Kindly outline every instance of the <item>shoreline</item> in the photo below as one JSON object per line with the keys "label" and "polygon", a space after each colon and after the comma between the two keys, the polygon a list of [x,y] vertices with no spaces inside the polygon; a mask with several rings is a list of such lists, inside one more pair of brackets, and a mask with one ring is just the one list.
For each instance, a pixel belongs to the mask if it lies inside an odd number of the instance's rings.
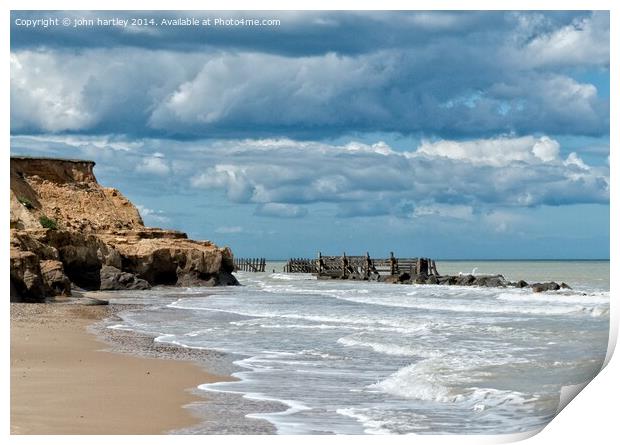
{"label": "shoreline", "polygon": [[137,339],[143,337],[143,345],[154,344],[151,337],[136,335],[124,336],[126,341],[120,344],[111,337],[98,335],[105,320],[124,310],[131,309],[130,305],[89,306],[66,303],[34,304],[11,303],[11,434],[164,434],[189,428],[205,421],[191,407],[196,404],[208,404],[211,396],[196,389],[200,384],[231,380],[232,376],[207,372],[198,360],[194,351],[185,351],[180,355],[174,346],[163,346],[169,355],[135,353],[141,348]]}

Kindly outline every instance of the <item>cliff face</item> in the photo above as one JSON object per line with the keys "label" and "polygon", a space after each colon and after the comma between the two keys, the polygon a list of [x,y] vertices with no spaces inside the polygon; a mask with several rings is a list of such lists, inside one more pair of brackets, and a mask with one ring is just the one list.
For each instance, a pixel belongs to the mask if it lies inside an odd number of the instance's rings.
{"label": "cliff face", "polygon": [[70,293],[71,283],[87,290],[108,289],[144,289],[156,284],[191,286],[239,284],[231,273],[234,266],[232,254],[228,248],[220,248],[208,241],[190,241],[184,233],[168,230],[145,227],[136,207],[117,190],[100,186],[93,173],[94,162],[88,161],[14,157],[11,161],[10,175],[11,191],[11,301],[42,301],[47,297]]}

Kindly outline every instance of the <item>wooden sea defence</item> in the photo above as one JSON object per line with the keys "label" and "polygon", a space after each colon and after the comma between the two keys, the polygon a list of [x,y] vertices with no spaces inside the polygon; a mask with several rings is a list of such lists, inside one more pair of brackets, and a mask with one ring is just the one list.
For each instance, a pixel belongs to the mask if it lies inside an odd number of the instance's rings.
{"label": "wooden sea defence", "polygon": [[365,256],[349,256],[345,253],[341,256],[324,256],[319,252],[317,260],[317,278],[324,278],[355,279],[375,279],[382,276],[400,276],[405,273],[411,276],[416,275],[426,275],[424,276],[438,275],[436,267],[435,261],[429,258],[397,258],[391,251],[389,258],[371,258],[367,252]]}
{"label": "wooden sea defence", "polygon": [[303,258],[290,258],[284,267],[284,273],[311,273],[316,274],[318,269],[317,268],[317,260],[313,259]]}
{"label": "wooden sea defence", "polygon": [[345,253],[339,256],[326,256],[319,252],[317,259],[303,258],[290,258],[284,267],[284,273],[312,273],[319,279],[366,280],[389,283],[410,284],[454,285],[462,286],[531,288],[533,292],[555,291],[561,289],[570,289],[569,284],[550,282],[529,284],[523,280],[515,281],[509,281],[502,274],[488,275],[460,274],[456,275],[439,275],[435,260],[423,257],[409,258],[397,258],[392,251],[388,258],[371,258],[368,252],[363,256],[350,256]]}
{"label": "wooden sea defence", "polygon": [[235,271],[260,272],[265,272],[265,268],[266,262],[265,258],[235,258],[234,262],[235,266]]}
{"label": "wooden sea defence", "polygon": [[283,269],[285,273],[313,273],[319,278],[348,279],[372,279],[381,276],[400,276],[406,273],[410,275],[439,276],[436,266],[435,261],[429,258],[398,258],[391,252],[389,258],[373,258],[367,253],[363,256],[350,256],[344,253],[340,256],[326,256],[319,252],[317,259],[301,258],[290,258]]}

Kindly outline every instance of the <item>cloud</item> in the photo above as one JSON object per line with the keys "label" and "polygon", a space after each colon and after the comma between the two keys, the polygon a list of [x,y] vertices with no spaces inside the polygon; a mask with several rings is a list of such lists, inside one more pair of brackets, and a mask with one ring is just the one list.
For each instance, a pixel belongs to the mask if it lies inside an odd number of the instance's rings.
{"label": "cloud", "polygon": [[299,218],[307,215],[308,211],[307,209],[297,205],[278,203],[268,203],[257,206],[255,214],[259,216],[287,218]]}
{"label": "cloud", "polygon": [[[475,12],[349,13],[280,13],[286,25],[278,31],[226,30],[211,29],[207,45],[202,34],[187,30],[159,29],[149,36],[116,29],[83,31],[13,29],[11,61],[11,134],[65,133],[112,134],[159,138],[279,138],[314,139],[370,132],[390,132],[453,139],[487,138],[498,134],[553,134],[606,135],[609,128],[609,102],[586,77],[574,75],[589,70],[606,73],[609,65],[609,15],[605,13],[479,13]],[[173,12],[152,12],[156,17],[179,15]]]}
{"label": "cloud", "polygon": [[[56,135],[48,143],[43,136],[12,136],[11,151],[14,155],[32,153],[95,159],[98,169],[105,169],[106,175],[116,175],[120,181],[135,177],[134,166],[146,161],[176,166],[166,182],[167,193],[174,196],[218,194],[242,209],[245,204],[254,208],[254,215],[279,218],[296,218],[311,215],[316,208],[335,217],[372,217],[388,215],[404,219],[429,218],[468,221],[474,215],[492,210],[609,202],[609,164],[590,165],[575,152],[562,156],[558,140],[546,136],[500,137],[462,141],[451,140],[425,141],[408,151],[397,151],[385,142],[366,144],[360,142],[339,144],[285,139],[172,141],[156,139],[136,140],[128,151],[102,146],[92,151],[92,144],[103,142],[77,136],[62,140]],[[152,172],[143,179],[132,181],[132,187],[142,187],[145,193],[153,194]],[[142,214],[148,220],[150,215],[164,216],[144,208]],[[124,142],[113,141],[114,147]]]}
{"label": "cloud", "polygon": [[136,205],[136,206],[140,214],[145,221],[146,225],[148,226],[151,224],[156,225],[169,223],[171,219],[164,215],[163,211],[159,210],[155,210],[151,209],[139,204]]}
{"label": "cloud", "polygon": [[162,157],[160,153],[156,153],[151,157],[143,159],[141,163],[136,166],[135,170],[139,173],[150,174],[162,176],[167,176],[170,172],[170,168],[168,164]]}
{"label": "cloud", "polygon": [[605,12],[595,12],[589,17],[580,17],[576,18],[566,25],[534,37],[523,49],[523,59],[536,66],[553,65],[609,65],[610,39],[609,14]]}
{"label": "cloud", "polygon": [[435,204],[433,205],[419,206],[414,209],[411,216],[419,218],[429,216],[469,221],[473,220],[474,212],[473,207],[462,205],[455,205]]}
{"label": "cloud", "polygon": [[505,166],[517,161],[533,163],[540,161],[549,162],[557,159],[560,151],[560,146],[558,142],[545,136],[541,137],[526,136],[517,138],[513,137],[503,136],[497,138],[466,141],[456,141],[444,140],[433,142],[423,141],[421,145],[413,155],[424,154],[433,157],[438,156],[458,160],[466,160],[470,163],[495,166]]}

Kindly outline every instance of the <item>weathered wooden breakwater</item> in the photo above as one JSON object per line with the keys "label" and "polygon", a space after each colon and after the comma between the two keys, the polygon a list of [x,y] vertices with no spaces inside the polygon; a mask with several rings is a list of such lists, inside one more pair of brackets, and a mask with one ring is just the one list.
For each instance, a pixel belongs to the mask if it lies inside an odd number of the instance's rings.
{"label": "weathered wooden breakwater", "polygon": [[393,283],[410,284],[430,284],[491,287],[516,287],[521,288],[528,287],[537,292],[570,288],[567,284],[551,282],[529,284],[522,280],[512,282],[508,280],[501,274],[491,275],[476,275],[470,274],[448,275],[439,275],[435,260],[428,258],[398,258],[391,252],[389,258],[371,258],[369,254],[362,256],[349,256],[345,253],[340,256],[330,256],[322,255],[319,251],[317,259],[303,258],[290,258],[284,267],[284,273],[312,273],[319,279],[368,280]]}
{"label": "weathered wooden breakwater", "polygon": [[345,253],[339,256],[329,256],[323,255],[319,252],[317,259],[303,258],[290,258],[282,270],[286,273],[311,273],[322,279],[379,279],[379,277],[398,276],[405,274],[414,275],[439,276],[435,261],[429,258],[397,258],[391,251],[389,258],[371,258],[369,254],[362,256],[350,256]]}
{"label": "weathered wooden breakwater", "polygon": [[371,258],[367,252],[365,256],[349,256],[345,253],[341,256],[327,256],[323,255],[319,252],[316,262],[316,274],[318,278],[361,279],[373,279],[378,280],[382,277],[391,276],[399,276],[405,274],[413,275],[438,276],[439,274],[436,267],[435,261],[429,258],[396,258],[392,251],[389,258]]}
{"label": "weathered wooden breakwater", "polygon": [[235,271],[260,272],[265,272],[266,258],[235,258],[234,262],[235,266]]}
{"label": "weathered wooden breakwater", "polygon": [[311,273],[316,274],[318,270],[317,265],[317,260],[313,259],[303,258],[290,258],[287,262],[283,269],[283,272],[288,273]]}

